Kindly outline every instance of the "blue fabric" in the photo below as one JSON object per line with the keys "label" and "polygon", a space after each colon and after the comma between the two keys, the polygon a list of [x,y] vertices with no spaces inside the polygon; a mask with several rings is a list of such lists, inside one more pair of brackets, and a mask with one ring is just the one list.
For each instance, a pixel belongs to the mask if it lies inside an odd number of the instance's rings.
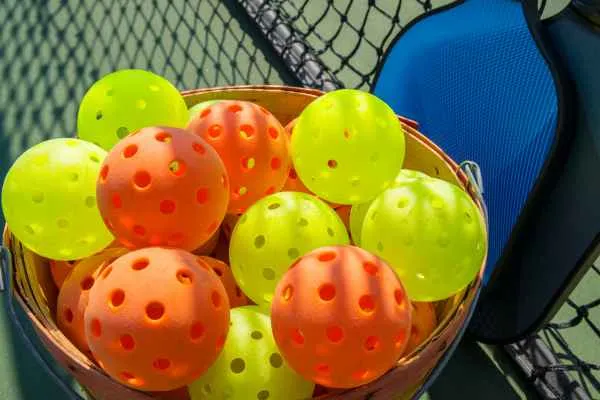
{"label": "blue fabric", "polygon": [[551,74],[528,29],[520,3],[512,0],[468,0],[463,4],[427,17],[407,30],[389,52],[373,92],[388,103],[397,113],[418,121],[421,125],[421,131],[441,147],[457,162],[468,159],[478,162],[482,170],[486,200],[489,209],[490,243],[486,281],[503,251],[530,191],[535,183],[553,141],[557,122],[557,96]]}

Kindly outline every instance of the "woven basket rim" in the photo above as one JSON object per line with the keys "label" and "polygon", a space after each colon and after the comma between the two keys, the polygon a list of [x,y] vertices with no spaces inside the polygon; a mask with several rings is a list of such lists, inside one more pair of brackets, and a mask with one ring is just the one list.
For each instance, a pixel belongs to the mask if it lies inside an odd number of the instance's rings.
{"label": "woven basket rim", "polygon": [[[368,384],[352,389],[335,391],[331,394],[320,396],[319,399],[340,398],[346,399],[363,397],[384,390],[388,392],[394,388],[409,368],[418,363],[424,357],[441,357],[448,346],[448,342],[454,340],[456,333],[452,335],[450,331],[458,329],[471,307],[481,284],[487,257],[487,252],[477,276],[461,293],[452,312],[440,323],[431,337],[408,356],[399,360],[397,365],[383,376]],[[111,380],[108,375],[88,359],[64,337],[61,331],[47,326],[36,312],[35,299],[30,299],[19,290],[19,285],[14,285],[16,299],[44,342],[54,342],[67,357],[71,363],[85,373],[96,375]],[[186,101],[197,96],[209,95],[215,97],[223,96],[224,93],[233,98],[239,93],[280,93],[314,97],[320,96],[324,92],[315,89],[278,85],[244,85],[240,86],[226,86],[186,90],[181,92]],[[482,216],[484,215],[482,205],[471,186],[466,175],[455,161],[438,146],[415,128],[411,120],[399,117],[406,133],[432,151],[448,165],[461,183],[462,187],[476,203]],[[130,389],[113,381],[136,399],[152,399],[148,394]],[[11,235],[6,224],[3,233],[3,245],[11,249]],[[419,381],[422,382],[431,370],[425,370]],[[17,269],[14,259],[10,268]]]}

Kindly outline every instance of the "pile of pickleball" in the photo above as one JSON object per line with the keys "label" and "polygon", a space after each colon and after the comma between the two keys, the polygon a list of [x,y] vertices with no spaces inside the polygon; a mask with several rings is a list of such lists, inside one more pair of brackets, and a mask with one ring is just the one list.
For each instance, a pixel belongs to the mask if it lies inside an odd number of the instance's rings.
{"label": "pile of pickleball", "polygon": [[315,388],[353,388],[375,380],[424,343],[437,328],[436,305],[465,288],[474,279],[484,259],[487,245],[484,222],[476,205],[460,187],[417,171],[404,169],[405,133],[392,109],[374,95],[356,90],[335,90],[314,99],[286,128],[270,110],[258,104],[229,98],[195,104],[190,109],[177,89],[166,79],[144,70],[117,70],[92,85],[81,101],[77,121],[77,138],[57,138],[42,142],[25,151],[11,166],[2,188],[2,206],[10,232],[28,248],[46,258],[59,290],[55,321],[66,337],[114,380],[141,391],[163,392],[188,388],[191,399],[301,399],[311,397]]}

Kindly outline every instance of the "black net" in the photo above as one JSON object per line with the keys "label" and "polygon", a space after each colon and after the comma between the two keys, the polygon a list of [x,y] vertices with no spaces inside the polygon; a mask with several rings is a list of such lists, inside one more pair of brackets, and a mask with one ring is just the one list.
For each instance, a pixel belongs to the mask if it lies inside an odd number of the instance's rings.
{"label": "black net", "polygon": [[238,0],[256,21],[292,70],[305,85],[327,90],[342,87],[368,89],[372,87],[376,69],[389,45],[397,34],[412,20],[428,11],[452,2],[447,0],[360,0]]}
{"label": "black net", "polygon": [[553,320],[536,334],[507,348],[509,352],[521,366],[531,380],[545,397],[561,399],[600,399],[600,300],[598,296],[598,287],[600,287],[600,268],[594,265],[580,283],[578,287],[565,303]]}

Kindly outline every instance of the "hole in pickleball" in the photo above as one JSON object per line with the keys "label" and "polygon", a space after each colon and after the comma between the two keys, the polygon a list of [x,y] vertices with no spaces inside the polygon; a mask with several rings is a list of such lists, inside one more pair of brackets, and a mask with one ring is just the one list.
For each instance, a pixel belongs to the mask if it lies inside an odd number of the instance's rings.
{"label": "hole in pickleball", "polygon": [[337,256],[335,252],[331,251],[325,251],[327,252],[323,252],[318,255],[318,260],[322,262],[326,262],[334,260],[336,257]]}
{"label": "hole in pickleball", "polygon": [[114,308],[118,307],[123,304],[123,303],[125,299],[125,294],[123,290],[121,289],[116,289],[112,291],[110,298],[110,303]]}
{"label": "hole in pickleball", "polygon": [[263,276],[266,280],[274,280],[275,278],[275,272],[273,269],[269,268],[263,268],[262,272]]}
{"label": "hole in pickleball", "polygon": [[32,195],[32,200],[33,202],[38,204],[43,202],[44,198],[44,194],[41,192],[34,192]]}
{"label": "hole in pickleball", "polygon": [[138,150],[138,146],[134,144],[129,144],[123,151],[123,157],[126,158],[130,158],[134,156],[137,152]]}
{"label": "hole in pickleball", "polygon": [[174,212],[176,207],[174,202],[170,200],[163,200],[160,204],[160,212],[164,214],[171,214]]}
{"label": "hole in pickleball", "polygon": [[251,337],[256,340],[258,340],[262,339],[263,335],[262,332],[258,331],[254,331],[251,333]]}
{"label": "hole in pickleball", "polygon": [[169,170],[176,176],[183,176],[185,173],[187,168],[186,163],[180,160],[173,160],[169,165]]}
{"label": "hole in pickleball", "polygon": [[330,301],[334,298],[336,294],[336,290],[334,285],[330,283],[326,283],[326,284],[321,285],[318,290],[320,298],[325,301]]}
{"label": "hole in pickleball", "polygon": [[245,369],[245,361],[241,358],[236,358],[231,361],[230,366],[231,371],[236,374],[242,373]]}
{"label": "hole in pickleball", "polygon": [[277,129],[273,127],[269,127],[268,132],[270,137],[274,140],[278,138],[279,134],[279,133]]}
{"label": "hole in pickleball", "polygon": [[137,171],[135,175],[134,176],[134,182],[135,186],[141,189],[144,189],[148,187],[151,183],[152,179],[150,175],[147,171],[141,170],[142,171]]}
{"label": "hole in pickleball", "polygon": [[170,143],[172,139],[172,135],[167,132],[160,132],[155,135],[155,139],[160,142],[166,143]]}
{"label": "hole in pickleball", "polygon": [[116,130],[116,134],[119,139],[123,139],[124,137],[128,135],[129,131],[126,127],[122,126]]}
{"label": "hole in pickleball", "polygon": [[150,302],[146,307],[146,314],[149,319],[154,320],[159,320],[164,315],[165,309],[163,304],[159,302]]}
{"label": "hole in pickleball", "polygon": [[265,246],[266,241],[265,237],[262,235],[260,235],[256,237],[255,236],[254,245],[257,249],[259,249]]}
{"label": "hole in pickleball", "polygon": [[189,285],[193,283],[193,275],[191,271],[187,270],[179,270],[176,275],[177,278],[179,282],[185,285]]}
{"label": "hole in pickleball", "polygon": [[129,351],[133,350],[135,347],[135,341],[132,336],[128,334],[123,334],[125,335],[121,335],[119,339],[120,343],[121,346],[124,350]]}
{"label": "hole in pickleball", "polygon": [[269,361],[272,367],[276,368],[280,368],[283,364],[283,360],[281,355],[278,353],[272,353],[269,359]]}

